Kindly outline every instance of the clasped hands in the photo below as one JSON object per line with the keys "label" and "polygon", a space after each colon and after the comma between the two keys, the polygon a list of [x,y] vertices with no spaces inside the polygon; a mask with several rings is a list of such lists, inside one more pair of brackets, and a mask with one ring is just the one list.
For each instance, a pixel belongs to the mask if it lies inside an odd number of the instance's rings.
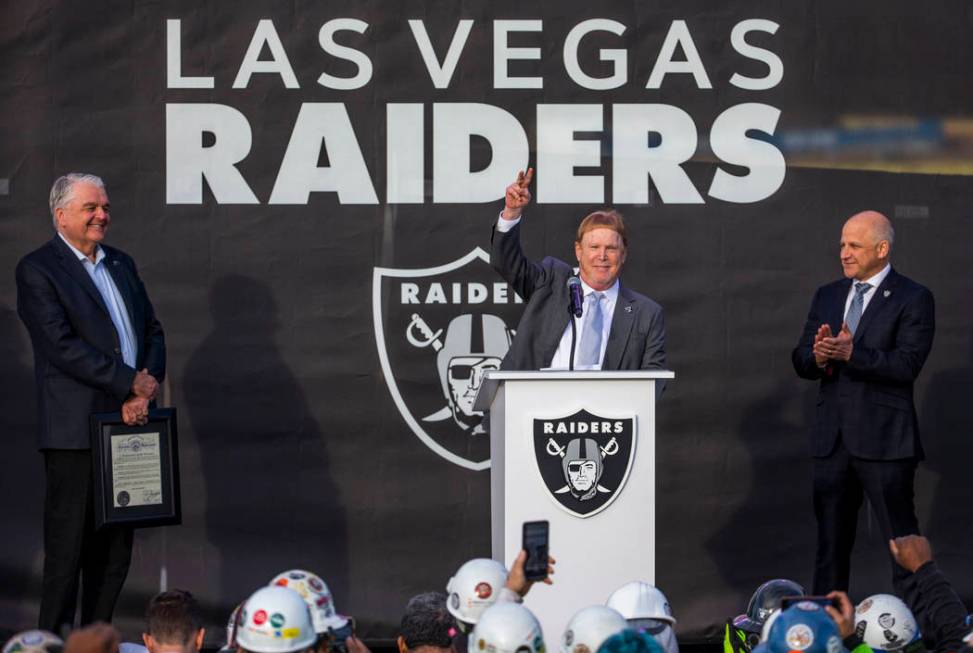
{"label": "clasped hands", "polygon": [[838,335],[834,336],[829,324],[822,324],[816,333],[812,349],[817,366],[822,368],[826,366],[829,360],[846,361],[850,360],[853,349],[853,336],[846,323],[843,323]]}
{"label": "clasped hands", "polygon": [[147,424],[148,418],[149,402],[155,398],[159,387],[158,381],[145,369],[137,372],[132,385],[132,394],[122,405],[121,412],[124,423],[130,426]]}

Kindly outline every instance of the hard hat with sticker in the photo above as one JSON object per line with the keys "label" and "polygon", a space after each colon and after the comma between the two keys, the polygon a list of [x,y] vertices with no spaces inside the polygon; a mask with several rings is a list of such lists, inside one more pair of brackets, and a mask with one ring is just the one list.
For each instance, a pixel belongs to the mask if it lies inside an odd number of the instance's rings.
{"label": "hard hat with sticker", "polygon": [[886,652],[896,652],[905,649],[922,638],[915,618],[907,606],[897,597],[887,594],[878,594],[867,598],[860,603],[856,610],[858,617],[856,624],[856,632],[866,644],[875,651]]}
{"label": "hard hat with sticker", "polygon": [[512,602],[500,602],[485,609],[473,629],[472,638],[481,650],[486,650],[492,653],[521,653],[525,651],[532,653],[544,653],[543,633],[539,622],[530,610],[521,604]]}
{"label": "hard hat with sticker", "polygon": [[804,587],[794,581],[786,579],[772,579],[761,584],[755,591],[749,600],[746,613],[737,616],[733,621],[734,626],[751,633],[760,633],[772,613],[779,611],[782,597],[802,596],[806,593]]}
{"label": "hard hat with sticker", "polygon": [[274,584],[257,590],[244,604],[241,610],[236,640],[242,649],[256,653],[294,653],[313,647],[316,643],[318,638],[314,628],[308,606],[303,598],[294,590]]}
{"label": "hard hat with sticker", "polygon": [[770,624],[765,643],[767,653],[788,653],[795,651],[806,653],[837,653],[833,650],[836,642],[840,648],[841,640],[837,625],[822,607],[809,601],[807,606],[793,606],[778,613]]}
{"label": "hard hat with sticker", "polygon": [[603,642],[613,635],[626,629],[628,624],[624,617],[616,610],[607,606],[593,605],[582,609],[572,616],[562,637],[561,653],[584,653],[592,651],[597,651]]}
{"label": "hard hat with sticker", "polygon": [[282,572],[276,576],[270,581],[270,585],[286,587],[298,593],[307,604],[310,610],[316,633],[322,634],[342,629],[349,625],[350,618],[337,613],[334,604],[332,595],[326,583],[318,575],[306,570],[295,569]]}
{"label": "hard hat with sticker", "polygon": [[475,624],[484,610],[496,602],[499,588],[504,586],[507,576],[507,570],[502,564],[494,560],[485,558],[477,558],[468,561],[462,565],[448,582],[446,589],[449,599],[447,605],[448,611],[459,621],[466,624]]}

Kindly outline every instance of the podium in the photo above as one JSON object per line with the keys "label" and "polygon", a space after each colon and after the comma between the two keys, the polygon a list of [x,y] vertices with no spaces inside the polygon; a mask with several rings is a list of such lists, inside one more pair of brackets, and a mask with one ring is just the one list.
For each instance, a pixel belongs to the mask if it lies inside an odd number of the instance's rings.
{"label": "podium", "polygon": [[553,588],[539,583],[532,588],[524,603],[540,619],[548,650],[556,650],[566,624],[576,611],[591,604],[603,604],[614,590],[630,580],[655,581],[655,422],[656,382],[675,377],[672,371],[504,371],[487,373],[473,408],[489,412],[491,455],[491,523],[492,557],[509,567],[521,548],[524,521],[547,520],[550,524],[550,553],[556,560]]}

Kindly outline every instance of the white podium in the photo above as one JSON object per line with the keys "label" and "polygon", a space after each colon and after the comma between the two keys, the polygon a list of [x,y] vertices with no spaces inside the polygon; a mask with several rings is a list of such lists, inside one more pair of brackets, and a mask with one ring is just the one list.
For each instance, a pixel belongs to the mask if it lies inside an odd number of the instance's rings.
{"label": "white podium", "polygon": [[655,581],[655,409],[657,380],[675,378],[672,371],[543,371],[535,372],[489,372],[473,407],[489,412],[491,451],[491,511],[492,557],[509,567],[520,550],[524,521],[545,520],[550,521],[550,551],[556,560],[553,588],[535,584],[524,602],[541,621],[548,650],[556,650],[566,624],[577,609],[605,601],[611,592],[630,580]]}

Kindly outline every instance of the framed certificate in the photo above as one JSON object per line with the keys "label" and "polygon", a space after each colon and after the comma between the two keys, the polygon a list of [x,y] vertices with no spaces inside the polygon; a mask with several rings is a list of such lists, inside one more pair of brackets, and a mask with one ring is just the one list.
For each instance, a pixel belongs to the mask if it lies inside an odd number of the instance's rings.
{"label": "framed certificate", "polygon": [[181,524],[181,508],[176,418],[175,408],[151,409],[146,425],[129,427],[122,420],[120,412],[93,414],[90,419],[92,448],[95,529],[107,525],[123,525],[133,527],[146,527]]}

